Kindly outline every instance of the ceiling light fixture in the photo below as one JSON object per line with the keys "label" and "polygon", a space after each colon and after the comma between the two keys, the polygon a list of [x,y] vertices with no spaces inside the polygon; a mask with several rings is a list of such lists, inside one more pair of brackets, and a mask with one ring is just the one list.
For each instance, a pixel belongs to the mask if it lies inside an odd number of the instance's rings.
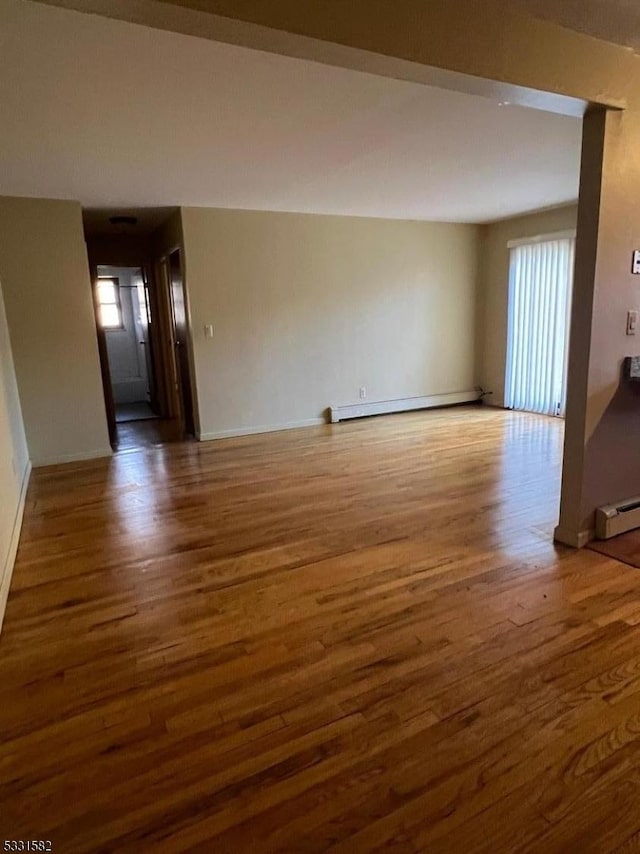
{"label": "ceiling light fixture", "polygon": [[109,222],[114,226],[119,225],[129,225],[134,226],[138,223],[138,218],[133,216],[121,215],[117,215],[109,218]]}

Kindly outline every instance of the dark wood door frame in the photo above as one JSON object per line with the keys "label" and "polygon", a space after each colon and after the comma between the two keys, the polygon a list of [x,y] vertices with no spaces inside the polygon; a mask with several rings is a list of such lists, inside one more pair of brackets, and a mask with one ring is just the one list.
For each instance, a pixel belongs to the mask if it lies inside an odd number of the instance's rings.
{"label": "dark wood door frame", "polygon": [[145,283],[145,294],[147,298],[151,323],[148,330],[150,355],[153,366],[155,401],[158,415],[163,418],[172,418],[172,414],[169,400],[170,392],[169,370],[167,366],[165,352],[166,348],[164,326],[163,321],[164,309],[161,297],[160,279],[156,274],[154,263],[140,265]]}
{"label": "dark wood door frame", "polygon": [[[112,235],[107,237],[89,238],[87,242],[98,345],[106,413],[110,440],[115,449],[117,441],[116,415],[108,356],[106,333],[101,327],[97,289],[98,269],[100,265],[117,267],[140,268],[143,272],[150,309],[149,347],[153,362],[157,408],[157,414],[162,418],[175,420],[175,433],[180,436],[195,435],[195,392],[193,382],[193,365],[188,314],[188,299],[184,278],[182,248],[179,244],[160,247],[145,238],[133,238],[127,235]],[[174,318],[176,314],[172,289],[181,290],[182,312],[178,311],[178,335]]]}
{"label": "dark wood door frame", "polygon": [[92,263],[90,267],[91,282],[99,357],[107,422],[110,443],[114,451],[117,444],[117,429],[115,408],[105,332],[100,321],[100,310],[97,287],[98,275],[98,265]]}
{"label": "dark wood door frame", "polygon": [[185,435],[195,435],[195,424],[192,388],[192,374],[190,356],[188,310],[182,263],[182,255],[181,248],[176,248],[168,255],[169,290],[177,377],[183,429]]}
{"label": "dark wood door frame", "polygon": [[163,304],[162,318],[164,322],[164,357],[169,368],[168,375],[171,379],[169,397],[172,416],[179,420],[181,437],[195,435],[195,416],[193,404],[193,391],[188,316],[180,247],[170,250],[160,258],[157,268],[160,298]]}
{"label": "dark wood door frame", "polygon": [[112,385],[107,345],[106,334],[100,323],[100,310],[97,289],[98,267],[102,265],[106,266],[140,268],[149,300],[149,307],[152,323],[149,329],[149,341],[154,383],[154,396],[158,415],[163,418],[175,417],[167,397],[170,392],[164,353],[166,346],[163,339],[162,320],[164,312],[153,271],[153,265],[146,263],[118,263],[108,258],[97,262],[92,258],[90,269],[97,339],[108,429],[111,445],[115,449],[117,442],[117,432],[116,411]]}
{"label": "dark wood door frame", "polygon": [[158,297],[160,329],[160,342],[162,350],[162,357],[165,368],[165,373],[167,404],[167,416],[178,420],[180,436],[184,435],[183,415],[180,399],[180,391],[178,374],[175,356],[175,335],[171,311],[170,288],[170,280],[168,262],[168,255],[163,255],[156,264],[156,276],[158,284]]}
{"label": "dark wood door frame", "polygon": [[148,273],[143,266],[140,272],[141,284],[137,284],[137,294],[140,317],[140,324],[142,331],[142,339],[139,343],[144,349],[144,358],[147,375],[149,398],[149,402],[152,410],[156,415],[160,415],[160,403],[158,397],[156,373],[156,361],[154,357],[153,339],[155,331],[151,315],[150,286]]}

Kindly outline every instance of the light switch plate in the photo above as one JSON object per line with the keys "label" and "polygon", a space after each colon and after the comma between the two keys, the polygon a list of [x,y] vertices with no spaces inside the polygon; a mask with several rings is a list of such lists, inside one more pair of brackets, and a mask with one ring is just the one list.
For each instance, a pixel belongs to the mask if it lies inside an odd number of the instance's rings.
{"label": "light switch plate", "polygon": [[626,333],[628,336],[635,335],[637,331],[638,315],[637,311],[633,310],[629,310],[627,314],[627,320]]}
{"label": "light switch plate", "polygon": [[632,274],[640,275],[640,250],[634,250],[632,258]]}

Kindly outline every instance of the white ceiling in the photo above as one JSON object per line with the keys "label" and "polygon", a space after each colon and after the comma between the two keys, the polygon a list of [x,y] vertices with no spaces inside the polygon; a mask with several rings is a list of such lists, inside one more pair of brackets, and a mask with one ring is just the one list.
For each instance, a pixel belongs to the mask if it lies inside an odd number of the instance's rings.
{"label": "white ceiling", "polygon": [[581,120],[492,102],[488,99],[246,49],[19,0],[0,0],[0,194],[76,199],[91,208],[197,205],[452,221],[482,222],[573,200],[577,197]]}

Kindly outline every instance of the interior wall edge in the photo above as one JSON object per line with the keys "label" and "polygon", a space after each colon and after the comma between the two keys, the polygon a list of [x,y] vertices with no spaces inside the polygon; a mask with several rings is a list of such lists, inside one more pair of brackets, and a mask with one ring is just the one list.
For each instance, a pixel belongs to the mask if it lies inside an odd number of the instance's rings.
{"label": "interior wall edge", "polygon": [[34,465],[44,458],[55,458],[90,453],[109,447],[90,274],[80,202],[71,200],[0,196],[0,273],[16,378],[29,454]]}
{"label": "interior wall edge", "polygon": [[22,477],[21,484],[8,551],[4,558],[2,575],[0,579],[0,634],[2,630],[3,621],[18,549],[27,494],[32,468],[31,460],[27,460]]}

